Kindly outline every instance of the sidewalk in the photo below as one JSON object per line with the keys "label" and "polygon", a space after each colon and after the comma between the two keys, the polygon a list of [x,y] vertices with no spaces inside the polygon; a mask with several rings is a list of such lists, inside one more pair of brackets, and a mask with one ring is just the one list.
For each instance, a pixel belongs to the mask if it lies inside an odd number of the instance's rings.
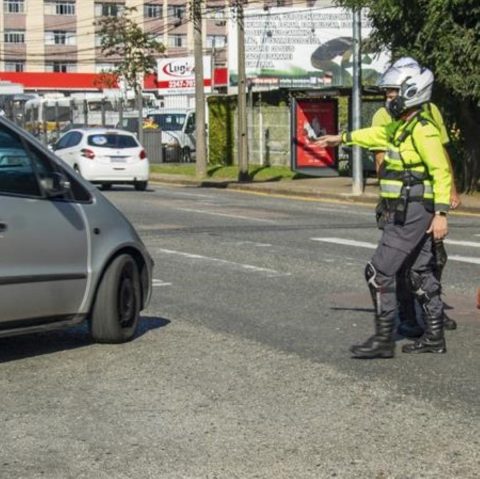
{"label": "sidewalk", "polygon": [[[365,186],[362,195],[353,195],[352,190],[352,177],[305,178],[290,180],[261,182],[257,181],[242,183],[235,180],[216,180],[208,179],[200,181],[190,176],[152,173],[150,177],[151,182],[177,184],[189,186],[225,188],[242,191],[249,191],[267,194],[271,194],[334,200],[376,205],[378,198],[378,181],[374,178],[365,178]],[[480,194],[473,195],[461,195],[462,204],[455,212],[462,213],[480,214]]]}

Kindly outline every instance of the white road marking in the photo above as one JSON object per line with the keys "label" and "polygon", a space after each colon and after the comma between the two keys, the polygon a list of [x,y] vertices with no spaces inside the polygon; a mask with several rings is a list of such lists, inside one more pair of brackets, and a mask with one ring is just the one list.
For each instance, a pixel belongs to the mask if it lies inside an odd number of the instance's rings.
{"label": "white road marking", "polygon": [[314,207],[315,210],[318,211],[328,212],[337,214],[338,213],[343,213],[348,214],[354,216],[365,216],[369,217],[374,218],[374,213],[372,212],[366,212],[352,211],[352,209],[347,207],[341,207],[343,208],[335,207],[330,207],[332,208],[324,207]]}
{"label": "white road marking", "polygon": [[232,243],[238,246],[243,245],[249,245],[259,247],[271,247],[272,245],[273,244],[261,243],[252,241],[248,241],[239,241]]}
{"label": "white road marking", "polygon": [[227,217],[239,219],[243,219],[251,221],[257,221],[264,222],[273,223],[276,221],[261,218],[257,218],[248,216],[237,215],[215,212],[202,210],[186,208],[175,208],[176,210],[205,214],[210,215]]}
{"label": "white road marking", "polygon": [[480,258],[474,257],[469,257],[457,255],[448,255],[448,260],[449,260],[461,262],[472,264],[470,263],[476,264],[480,264]]}
{"label": "white road marking", "polygon": [[163,280],[157,279],[153,279],[152,281],[152,285],[153,287],[170,286],[172,285],[172,283],[161,281]]}
{"label": "white road marking", "polygon": [[[329,237],[325,238],[311,238],[311,240],[316,241],[341,245],[361,247],[369,249],[376,249],[377,244],[373,243],[351,240],[342,238]],[[472,257],[457,255],[448,255],[448,260],[461,262],[471,264],[480,264],[480,258],[476,257]],[[463,243],[469,243],[467,242],[460,242]],[[457,242],[451,244],[457,244]]]}
{"label": "white road marking", "polygon": [[326,238],[311,238],[311,240],[316,241],[336,244],[361,247],[371,249],[376,249],[377,244],[366,242],[352,240],[332,237]]}
{"label": "white road marking", "polygon": [[262,273],[266,273],[267,277],[275,277],[290,276],[292,273],[283,273],[272,269],[255,266],[253,265],[238,263],[222,259],[195,254],[184,252],[160,248],[155,251],[159,251],[161,253],[180,256],[192,259],[207,261],[240,268],[249,271]]}
{"label": "white road marking", "polygon": [[480,247],[480,242],[464,241],[455,240],[447,239],[443,241],[445,242],[443,243],[448,244],[463,246],[478,247],[476,248]]}
{"label": "white road marking", "polygon": [[179,192],[175,190],[175,195],[178,196],[195,197],[212,199],[212,200],[216,199],[214,196],[210,195],[203,194],[189,193]]}

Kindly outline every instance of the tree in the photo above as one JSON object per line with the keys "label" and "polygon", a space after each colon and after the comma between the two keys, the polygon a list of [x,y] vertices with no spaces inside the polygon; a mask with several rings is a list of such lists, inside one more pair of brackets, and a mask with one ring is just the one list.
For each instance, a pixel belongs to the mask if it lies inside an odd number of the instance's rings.
{"label": "tree", "polygon": [[372,39],[376,47],[385,47],[391,50],[394,58],[406,55],[414,57],[422,64],[431,69],[435,75],[434,100],[441,106],[452,129],[454,145],[459,146],[460,153],[454,160],[460,189],[471,192],[476,190],[480,175],[480,67],[480,3],[476,0],[336,0],[338,4],[347,7],[368,7],[368,16],[373,26]]}
{"label": "tree", "polygon": [[[143,31],[133,18],[137,9],[133,7],[125,7],[120,15],[104,17],[97,24],[100,28],[101,45],[102,53],[107,57],[112,57],[115,61],[115,66],[111,72],[124,80],[127,86],[133,90],[137,99],[137,106],[139,110],[139,119],[141,119],[143,105],[141,92],[142,88],[142,81],[145,74],[149,74],[154,72],[156,65],[155,54],[163,53],[166,48],[149,33]],[[142,121],[139,121],[139,137],[142,138]]]}

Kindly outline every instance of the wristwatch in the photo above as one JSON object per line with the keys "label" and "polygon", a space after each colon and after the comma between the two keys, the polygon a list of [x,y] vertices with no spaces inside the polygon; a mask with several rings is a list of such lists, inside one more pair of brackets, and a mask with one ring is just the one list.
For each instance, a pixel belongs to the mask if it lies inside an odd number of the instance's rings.
{"label": "wristwatch", "polygon": [[436,215],[445,217],[447,216],[447,212],[445,211],[436,211],[435,213]]}

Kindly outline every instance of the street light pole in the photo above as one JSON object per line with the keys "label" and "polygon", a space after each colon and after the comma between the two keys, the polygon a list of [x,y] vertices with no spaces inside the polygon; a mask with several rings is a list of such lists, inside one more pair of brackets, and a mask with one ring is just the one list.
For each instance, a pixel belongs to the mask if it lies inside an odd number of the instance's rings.
{"label": "street light pole", "polygon": [[[361,8],[353,8],[353,76],[352,99],[352,126],[353,130],[361,128],[361,39]],[[360,196],[363,192],[363,178],[362,155],[360,147],[354,145],[352,156],[352,194]]]}

